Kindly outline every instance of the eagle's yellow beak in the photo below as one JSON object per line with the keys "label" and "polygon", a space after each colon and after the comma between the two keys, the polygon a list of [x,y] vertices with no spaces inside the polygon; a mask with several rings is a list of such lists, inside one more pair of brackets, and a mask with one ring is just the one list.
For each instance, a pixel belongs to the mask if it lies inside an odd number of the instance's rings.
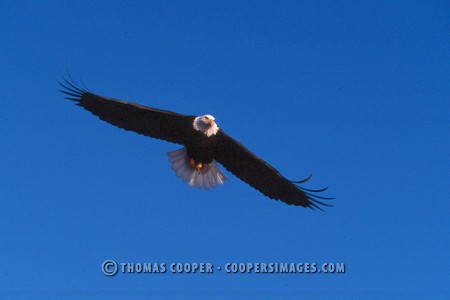
{"label": "eagle's yellow beak", "polygon": [[208,122],[212,127],[214,124],[215,123],[213,119],[209,119]]}

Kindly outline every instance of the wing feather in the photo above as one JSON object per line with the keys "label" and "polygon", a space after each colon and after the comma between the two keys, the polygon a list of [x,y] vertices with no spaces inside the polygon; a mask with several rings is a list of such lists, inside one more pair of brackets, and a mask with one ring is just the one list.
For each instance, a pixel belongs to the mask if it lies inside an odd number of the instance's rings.
{"label": "wing feather", "polygon": [[271,199],[280,200],[291,205],[322,209],[319,205],[332,206],[317,199],[329,200],[333,198],[328,198],[309,193],[312,192],[321,192],[327,189],[313,190],[304,190],[293,182],[288,180],[277,170],[269,164],[251,152],[244,146],[221,130],[217,133],[218,143],[215,159],[236,176]]}
{"label": "wing feather", "polygon": [[129,102],[100,96],[81,88],[72,82],[65,80],[65,83],[59,83],[63,88],[61,92],[67,95],[67,99],[78,102],[77,104],[107,122],[118,127],[154,138],[160,139],[179,144],[185,145],[190,136],[195,132],[192,125],[195,116],[187,116],[169,111],[152,108]]}

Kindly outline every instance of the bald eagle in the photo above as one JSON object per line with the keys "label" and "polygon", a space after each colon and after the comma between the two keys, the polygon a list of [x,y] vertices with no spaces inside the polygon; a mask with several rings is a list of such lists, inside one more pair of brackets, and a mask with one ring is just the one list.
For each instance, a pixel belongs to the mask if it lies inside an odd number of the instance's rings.
{"label": "bald eagle", "polygon": [[129,102],[101,96],[81,87],[71,80],[64,79],[64,83],[58,82],[62,87],[61,92],[65,94],[67,99],[74,101],[80,106],[112,125],[150,137],[159,139],[182,145],[183,148],[168,153],[169,160],[176,175],[191,186],[208,189],[222,184],[229,179],[216,163],[219,163],[229,171],[254,188],[269,198],[281,201],[290,205],[322,209],[319,205],[332,206],[322,201],[334,199],[317,195],[317,193],[325,191],[327,188],[316,190],[307,189],[298,185],[309,180],[312,176],[300,181],[291,181],[282,176],[276,169],[250,151],[239,142],[228,135],[218,126],[214,117],[208,114],[199,116],[184,115],[169,111],[152,108]]}

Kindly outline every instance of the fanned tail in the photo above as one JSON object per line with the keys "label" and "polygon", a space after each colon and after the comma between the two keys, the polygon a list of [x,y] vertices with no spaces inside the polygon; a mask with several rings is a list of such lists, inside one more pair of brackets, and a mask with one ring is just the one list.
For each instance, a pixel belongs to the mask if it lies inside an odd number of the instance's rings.
{"label": "fanned tail", "polygon": [[205,164],[201,170],[197,170],[191,166],[190,159],[187,154],[185,147],[177,150],[168,152],[167,154],[172,165],[172,169],[177,173],[175,174],[190,185],[199,188],[204,188],[208,190],[210,188],[214,188],[220,185],[229,180],[223,172],[219,167],[215,161],[213,161],[209,164]]}

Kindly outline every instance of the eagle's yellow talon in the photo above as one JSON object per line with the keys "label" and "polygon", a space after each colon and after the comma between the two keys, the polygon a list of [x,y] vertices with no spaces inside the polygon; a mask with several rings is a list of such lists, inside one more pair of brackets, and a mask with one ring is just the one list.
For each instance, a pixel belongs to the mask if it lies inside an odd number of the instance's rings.
{"label": "eagle's yellow talon", "polygon": [[197,170],[195,171],[199,171],[203,168],[203,164],[200,162],[196,162],[194,159],[190,158],[190,165],[195,169]]}

